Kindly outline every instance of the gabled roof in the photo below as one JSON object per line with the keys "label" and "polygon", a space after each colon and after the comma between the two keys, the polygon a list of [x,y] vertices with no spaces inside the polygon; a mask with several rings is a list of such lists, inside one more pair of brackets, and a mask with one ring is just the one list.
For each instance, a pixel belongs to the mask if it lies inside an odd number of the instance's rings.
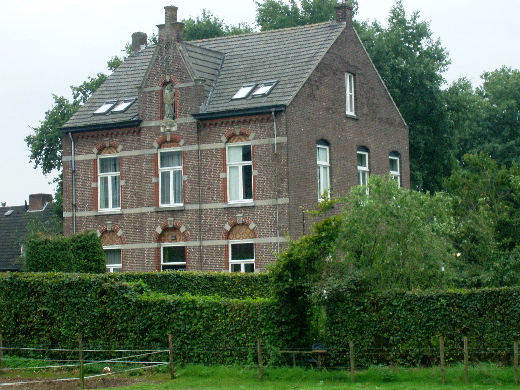
{"label": "gabled roof", "polygon": [[[178,47],[186,62],[197,78],[205,79],[205,102],[198,112],[193,112],[198,117],[257,110],[268,107],[283,107],[289,104],[330,47],[345,27],[345,23],[339,23],[334,21],[291,28],[187,42],[183,42]],[[119,113],[94,114],[95,111],[108,101],[136,98],[138,89],[145,78],[149,67],[153,60],[157,46],[151,46],[141,51],[130,55],[63,127],[61,131],[80,131],[84,129],[120,128],[139,125],[138,110],[139,101],[134,102],[126,111]],[[253,83],[258,85],[270,81],[277,81],[275,86],[266,96],[231,99],[243,85]]]}
{"label": "gabled roof", "polygon": [[[202,48],[211,49],[225,54],[224,62],[207,105],[206,112],[210,113],[246,109],[265,106],[288,105],[340,33],[345,28],[345,23],[329,22],[284,29],[190,42]],[[255,83],[259,84],[268,81],[277,81],[276,85],[268,96],[231,100],[242,85],[249,83]]]}
{"label": "gabled roof", "polygon": [[0,207],[0,271],[13,271],[22,269],[21,254],[22,245],[26,242],[28,237],[27,228],[29,223],[33,220],[38,223],[44,224],[49,221],[54,217],[54,212],[51,207],[47,207],[43,210],[39,211],[27,211],[25,206],[13,206],[11,207]]}

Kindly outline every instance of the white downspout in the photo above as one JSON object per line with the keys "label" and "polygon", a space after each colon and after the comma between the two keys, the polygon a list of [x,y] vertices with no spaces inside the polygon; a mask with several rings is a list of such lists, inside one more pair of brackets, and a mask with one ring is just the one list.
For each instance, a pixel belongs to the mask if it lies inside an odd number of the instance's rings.
{"label": "white downspout", "polygon": [[75,171],[76,173],[75,160],[75,144],[74,139],[71,132],[69,132],[69,137],[71,141],[72,157],[71,161],[72,181],[72,208],[73,228],[73,232],[75,235],[76,231],[76,178]]}

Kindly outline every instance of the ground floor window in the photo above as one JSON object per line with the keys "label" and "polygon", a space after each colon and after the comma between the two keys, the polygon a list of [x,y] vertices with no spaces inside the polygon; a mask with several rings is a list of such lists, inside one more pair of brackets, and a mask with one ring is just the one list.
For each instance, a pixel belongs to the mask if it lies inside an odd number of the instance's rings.
{"label": "ground floor window", "polygon": [[161,249],[161,271],[186,271],[186,247],[179,245],[163,245]]}
{"label": "ground floor window", "polygon": [[229,259],[230,272],[254,272],[255,268],[255,262],[254,243],[250,242],[233,242],[229,244],[230,261]]}
{"label": "ground floor window", "polygon": [[121,247],[108,247],[103,247],[105,255],[106,261],[106,266],[107,272],[122,272],[122,262]]}

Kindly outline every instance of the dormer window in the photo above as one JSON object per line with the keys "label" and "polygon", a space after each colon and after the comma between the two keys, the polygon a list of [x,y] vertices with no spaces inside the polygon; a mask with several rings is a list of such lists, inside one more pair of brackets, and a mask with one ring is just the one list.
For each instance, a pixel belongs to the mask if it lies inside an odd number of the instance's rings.
{"label": "dormer window", "polygon": [[107,101],[93,113],[96,115],[100,115],[105,114],[117,103],[117,100],[110,100],[108,101]]}
{"label": "dormer window", "polygon": [[252,95],[254,97],[259,97],[266,96],[271,92],[275,85],[276,85],[277,81],[269,81],[261,84],[255,89]]}
{"label": "dormer window", "polygon": [[244,84],[236,93],[232,98],[232,100],[243,99],[247,98],[256,86],[256,84],[255,83],[252,83],[248,84]]}
{"label": "dormer window", "polygon": [[136,99],[134,98],[130,99],[127,99],[120,101],[113,107],[111,111],[116,113],[125,111],[134,103]]}

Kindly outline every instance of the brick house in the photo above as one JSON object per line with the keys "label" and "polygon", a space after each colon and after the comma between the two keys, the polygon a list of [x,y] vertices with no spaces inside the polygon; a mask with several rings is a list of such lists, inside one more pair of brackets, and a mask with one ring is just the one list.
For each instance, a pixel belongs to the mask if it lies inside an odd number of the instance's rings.
{"label": "brick house", "polygon": [[29,237],[31,224],[39,230],[44,230],[50,233],[59,233],[59,226],[56,222],[58,218],[52,206],[52,195],[39,193],[29,195],[29,203],[25,202],[25,205],[17,206],[8,206],[4,203],[0,203],[0,272],[11,271],[22,271],[24,264],[24,247]]}
{"label": "brick house", "polygon": [[87,229],[98,230],[107,254],[107,266],[110,271],[199,270],[248,272],[265,269],[288,240],[300,236],[310,228],[303,211],[315,208],[320,199],[328,193],[338,196],[346,193],[352,186],[366,182],[369,174],[392,175],[405,187],[409,187],[408,130],[390,95],[373,65],[352,25],[352,8],[347,4],[338,4],[335,21],[287,29],[187,42],[183,41],[183,24],[177,21],[177,7],[165,7],[165,24],[159,26],[158,45],[146,46],[146,33],[132,34],[133,52],[63,127],[64,234]]}

